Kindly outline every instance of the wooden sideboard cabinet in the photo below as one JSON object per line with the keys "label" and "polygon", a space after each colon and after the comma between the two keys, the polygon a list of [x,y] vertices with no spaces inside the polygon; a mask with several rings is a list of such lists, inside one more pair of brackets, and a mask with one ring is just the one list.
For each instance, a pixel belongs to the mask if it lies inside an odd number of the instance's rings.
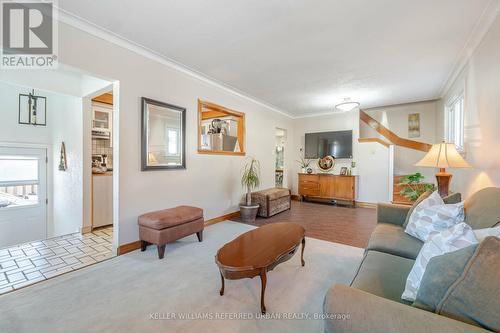
{"label": "wooden sideboard cabinet", "polygon": [[353,206],[355,205],[357,176],[345,176],[329,174],[309,174],[299,173],[299,184],[298,188],[300,198],[323,199],[345,201],[349,201]]}

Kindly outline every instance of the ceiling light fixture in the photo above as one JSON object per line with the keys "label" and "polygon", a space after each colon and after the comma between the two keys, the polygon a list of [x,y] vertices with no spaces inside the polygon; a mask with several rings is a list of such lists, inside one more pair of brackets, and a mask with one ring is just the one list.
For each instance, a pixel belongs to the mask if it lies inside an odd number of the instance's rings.
{"label": "ceiling light fixture", "polygon": [[335,110],[341,111],[343,112],[347,112],[351,111],[356,108],[360,106],[360,103],[358,102],[351,101],[351,99],[349,98],[345,98],[343,102],[339,104],[335,105]]}

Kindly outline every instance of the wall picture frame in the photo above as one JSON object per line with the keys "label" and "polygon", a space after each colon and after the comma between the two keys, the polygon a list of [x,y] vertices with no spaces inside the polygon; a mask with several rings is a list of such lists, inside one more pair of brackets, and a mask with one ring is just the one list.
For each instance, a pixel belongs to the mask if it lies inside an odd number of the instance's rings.
{"label": "wall picture frame", "polygon": [[178,106],[143,97],[141,99],[142,124],[141,137],[141,171],[160,170],[171,170],[186,169],[186,146],[185,142],[186,132],[186,109]]}
{"label": "wall picture frame", "polygon": [[47,98],[43,96],[35,95],[34,89],[33,91],[27,94],[19,94],[18,101],[18,124],[23,125],[42,126],[46,126],[47,122]]}
{"label": "wall picture frame", "polygon": [[420,137],[420,114],[418,113],[408,114],[408,137],[411,138],[415,138]]}

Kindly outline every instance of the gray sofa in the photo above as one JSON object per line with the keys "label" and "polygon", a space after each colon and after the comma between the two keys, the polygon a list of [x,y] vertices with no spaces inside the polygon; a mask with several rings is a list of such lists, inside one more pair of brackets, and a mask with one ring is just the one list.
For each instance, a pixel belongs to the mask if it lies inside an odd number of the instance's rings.
{"label": "gray sofa", "polygon": [[[403,225],[410,207],[401,205],[379,204],[377,212],[377,226],[372,234],[363,259],[354,278],[349,286],[333,285],[327,293],[324,304],[325,322],[325,332],[451,332],[489,332],[482,328],[414,307],[401,299],[407,277],[423,244],[421,241],[405,233]],[[500,220],[500,188],[486,188],[476,193],[465,201],[466,222],[474,229],[490,228],[497,225]],[[455,195],[444,200],[451,203],[460,201],[460,195]]]}

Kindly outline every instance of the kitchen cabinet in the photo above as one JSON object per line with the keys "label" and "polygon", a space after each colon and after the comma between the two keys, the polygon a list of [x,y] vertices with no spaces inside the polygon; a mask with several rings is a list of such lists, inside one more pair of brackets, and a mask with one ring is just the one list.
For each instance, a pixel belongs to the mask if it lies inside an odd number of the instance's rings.
{"label": "kitchen cabinet", "polygon": [[112,106],[104,104],[93,102],[92,105],[92,137],[98,139],[106,139],[110,140],[110,148],[112,145],[112,138],[113,116],[113,110]]}
{"label": "kitchen cabinet", "polygon": [[92,178],[92,228],[94,228],[113,224],[113,180],[112,173],[107,173],[101,174],[94,174]]}

